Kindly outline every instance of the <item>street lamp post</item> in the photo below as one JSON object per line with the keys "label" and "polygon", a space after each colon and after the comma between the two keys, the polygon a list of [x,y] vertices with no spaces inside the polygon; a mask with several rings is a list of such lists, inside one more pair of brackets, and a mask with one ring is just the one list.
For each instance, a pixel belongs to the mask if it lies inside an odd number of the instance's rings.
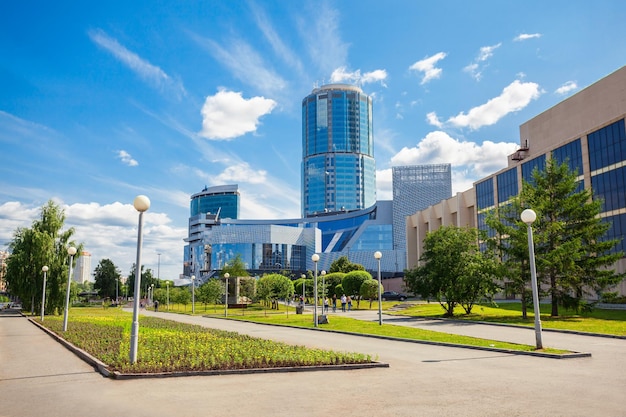
{"label": "street lamp post", "polygon": [[169,281],[166,281],[166,286],[167,302],[167,311],[169,311]]}
{"label": "street lamp post", "polygon": [[313,253],[312,258],[311,258],[315,265],[314,284],[314,327],[318,327],[318,323],[317,308],[318,302],[317,285],[318,267],[319,255],[315,253],[314,255]]}
{"label": "street lamp post", "polygon": [[41,316],[41,320],[43,323],[44,319],[45,304],[46,288],[46,282],[47,276],[48,266],[44,266],[42,267],[43,277],[43,290],[42,295]]}
{"label": "street lamp post", "polygon": [[322,312],[324,315],[324,310],[326,305],[325,302],[326,299],[325,294],[325,279],[326,271],[324,270],[323,269],[320,273],[322,277]]}
{"label": "street lamp post", "polygon": [[305,298],[305,292],[306,276],[305,274],[301,274],[302,282],[302,304],[303,312],[304,314]]}
{"label": "street lamp post", "polygon": [[150,201],[148,197],[144,195],[140,195],[135,198],[133,203],[134,207],[139,213],[138,227],[137,250],[135,268],[135,281],[133,309],[133,318],[131,331],[130,348],[130,361],[132,365],[137,362],[138,335],[139,325],[138,321],[141,284],[141,258],[142,236],[143,216],[144,212],[148,210],[150,206]]}
{"label": "street lamp post", "polygon": [[227,271],[223,276],[224,276],[225,280],[225,317],[227,317],[228,311],[228,283],[230,275]]}
{"label": "street lamp post", "polygon": [[537,349],[542,349],[542,334],[540,316],[538,289],[535,261],[534,244],[533,239],[532,224],[536,219],[536,213],[531,209],[525,209],[521,214],[521,219],[527,226],[528,242],[531,277],[531,282],[533,299],[536,346]]}
{"label": "street lamp post", "polygon": [[379,325],[383,325],[382,314],[382,308],[381,287],[381,276],[380,261],[382,257],[382,253],[380,251],[376,251],[374,254],[375,259],[377,260],[378,268],[378,272],[377,276],[378,280],[378,299],[379,321]]}
{"label": "street lamp post", "polygon": [[70,257],[69,265],[68,278],[66,294],[66,300],[64,313],[63,332],[67,331],[68,316],[69,310],[70,292],[71,282],[72,268],[73,258],[77,251],[75,247],[72,246],[67,249],[67,252]]}
{"label": "street lamp post", "polygon": [[195,314],[195,275],[193,275],[191,276],[192,286],[192,314]]}

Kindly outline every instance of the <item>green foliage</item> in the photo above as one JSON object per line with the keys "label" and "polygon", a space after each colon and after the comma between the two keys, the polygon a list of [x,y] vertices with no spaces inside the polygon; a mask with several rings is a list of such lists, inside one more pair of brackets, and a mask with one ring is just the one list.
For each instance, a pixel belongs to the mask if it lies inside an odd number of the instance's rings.
{"label": "green foliage", "polygon": [[343,293],[342,287],[339,287],[339,292],[337,292],[337,287],[340,286],[342,281],[346,274],[342,272],[335,272],[326,274],[324,278],[326,289],[325,294],[330,297],[334,295],[340,297]]}
{"label": "green foliage", "polygon": [[328,272],[333,273],[337,272],[348,273],[352,271],[363,271],[366,269],[362,265],[350,262],[347,256],[343,256],[333,261]]}
{"label": "green foliage", "polygon": [[[267,274],[258,279],[257,286],[257,296],[258,298],[267,302],[271,300],[282,299],[290,299],[294,294],[294,285],[291,279],[280,274]],[[278,304],[274,303],[274,304],[278,310]]]}
{"label": "green foliage", "polygon": [[371,309],[373,299],[378,299],[379,290],[382,293],[384,290],[382,285],[379,285],[378,281],[374,279],[368,279],[363,282],[360,288],[359,295],[364,299],[369,299],[370,303],[370,307]]}
{"label": "green foliage", "polygon": [[405,271],[405,285],[411,291],[427,299],[435,299],[444,308],[447,316],[453,316],[455,305],[462,305],[468,315],[471,311],[474,303],[484,297],[490,297],[496,290],[495,281],[498,271],[498,264],[490,252],[481,252],[478,245],[479,239],[479,232],[474,228],[461,228],[454,226],[444,226],[435,231],[428,233],[424,242],[424,253],[420,259],[421,265],[411,270]]}
{"label": "green foliage", "polygon": [[359,307],[360,299],[359,295],[360,293],[361,285],[367,280],[373,278],[369,272],[362,270],[355,270],[346,274],[342,280],[342,286],[345,294],[356,298],[357,302],[357,308]]}
{"label": "green foliage", "polygon": [[199,287],[196,291],[196,299],[205,305],[205,311],[208,304],[216,304],[220,302],[225,292],[225,283],[218,279],[210,279]]}
{"label": "green foliage", "polygon": [[576,173],[569,170],[567,162],[559,165],[553,157],[547,163],[544,171],[534,170],[533,175],[534,184],[524,183],[521,195],[524,205],[533,209],[537,214],[537,220],[533,225],[538,280],[548,286],[552,304],[552,316],[558,316],[558,306],[571,307],[580,306],[590,291],[600,292],[613,286],[624,278],[624,274],[618,274],[609,267],[624,255],[619,252],[610,252],[619,241],[605,238],[610,225],[599,216],[602,208],[601,200],[591,200],[592,195],[589,190],[576,191],[578,183]]}
{"label": "green foliage", "polygon": [[[144,272],[144,265],[142,265],[141,269],[140,292],[139,297],[147,297],[148,288],[150,288],[153,284],[156,289],[160,286],[160,280],[159,280],[153,276],[152,270],[148,267]],[[126,282],[129,297],[134,297],[136,268],[135,264],[134,262],[132,266]]]}
{"label": "green foliage", "polygon": [[245,263],[244,263],[240,254],[237,254],[234,258],[229,260],[223,268],[222,271],[222,277],[224,273],[229,273],[231,277],[248,277],[249,274],[245,267]]}
{"label": "green foliage", "polygon": [[165,320],[160,318],[139,316],[139,337],[141,341],[136,364],[130,364],[129,354],[130,324],[130,314],[116,309],[81,309],[79,313],[70,315],[67,333],[62,331],[62,321],[61,317],[43,321],[43,325],[105,363],[113,370],[121,372],[145,373],[168,372],[186,372],[220,370],[332,365],[372,362],[372,357],[363,354],[314,349],[256,338],[245,335]]}
{"label": "green foliage", "polygon": [[8,244],[11,255],[7,260],[6,279],[8,290],[12,295],[19,297],[25,310],[41,309],[43,285],[43,274],[41,270],[44,265],[48,266],[46,289],[47,293],[45,309],[46,314],[60,313],[64,309],[69,267],[69,257],[66,249],[71,246],[77,247],[77,252],[73,259],[74,263],[82,252],[82,244],[78,245],[70,239],[75,232],[73,228],[62,231],[65,219],[64,211],[54,202],[50,201],[41,208],[40,218],[34,221],[31,228],[18,228],[14,233],[13,240]]}
{"label": "green foliage", "polygon": [[115,299],[121,287],[119,280],[120,272],[119,270],[110,259],[102,259],[96,267],[94,275],[94,287],[102,298],[106,298]]}

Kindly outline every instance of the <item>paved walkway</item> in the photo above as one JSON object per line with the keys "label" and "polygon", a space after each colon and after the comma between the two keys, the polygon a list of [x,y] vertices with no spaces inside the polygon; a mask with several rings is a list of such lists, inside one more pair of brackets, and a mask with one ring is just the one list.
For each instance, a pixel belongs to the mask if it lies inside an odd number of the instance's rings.
{"label": "paved walkway", "polygon": [[[0,416],[105,416],[264,416],[287,415],[310,416],[378,416],[626,416],[626,400],[623,394],[626,383],[626,340],[544,332],[544,345],[593,353],[591,358],[560,360],[393,341],[316,331],[260,325],[230,320],[213,319],[144,311],[144,313],[303,345],[368,353],[389,364],[389,368],[345,371],[190,377],[117,381],[103,377],[19,314],[7,312],[0,314]],[[534,342],[533,330],[480,325],[464,326],[448,323],[445,332],[454,328],[492,338],[519,338],[529,345]],[[443,328],[444,324],[431,323],[431,327]],[[392,317],[385,317],[388,324]]]}

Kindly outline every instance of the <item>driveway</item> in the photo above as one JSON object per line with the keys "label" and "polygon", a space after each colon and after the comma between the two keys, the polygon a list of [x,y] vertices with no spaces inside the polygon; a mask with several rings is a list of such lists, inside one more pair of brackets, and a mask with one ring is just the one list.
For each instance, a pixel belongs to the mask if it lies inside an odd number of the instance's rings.
{"label": "driveway", "polygon": [[[622,416],[626,415],[626,400],[623,394],[626,383],[626,340],[553,333],[544,333],[544,345],[590,352],[593,357],[563,360],[394,341],[309,330],[278,327],[225,320],[144,311],[148,314],[303,345],[371,354],[391,367],[360,370],[170,378],[116,381],[102,376],[21,316],[0,314],[0,416],[40,417],[45,416],[266,416],[284,415],[305,416],[378,416]],[[533,344],[534,330],[499,328],[477,325],[471,332],[497,333],[511,337],[528,338],[524,343]]]}

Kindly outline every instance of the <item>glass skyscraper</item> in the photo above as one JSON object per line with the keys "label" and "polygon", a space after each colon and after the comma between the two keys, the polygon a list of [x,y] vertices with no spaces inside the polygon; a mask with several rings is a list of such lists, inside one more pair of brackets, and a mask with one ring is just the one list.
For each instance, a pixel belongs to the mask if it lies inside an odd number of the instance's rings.
{"label": "glass skyscraper", "polygon": [[303,151],[302,174],[302,209],[303,217],[315,216],[323,213],[358,210],[373,206],[376,201],[376,172],[373,152],[372,99],[358,87],[344,84],[330,84],[315,89],[302,102],[302,143]]}

